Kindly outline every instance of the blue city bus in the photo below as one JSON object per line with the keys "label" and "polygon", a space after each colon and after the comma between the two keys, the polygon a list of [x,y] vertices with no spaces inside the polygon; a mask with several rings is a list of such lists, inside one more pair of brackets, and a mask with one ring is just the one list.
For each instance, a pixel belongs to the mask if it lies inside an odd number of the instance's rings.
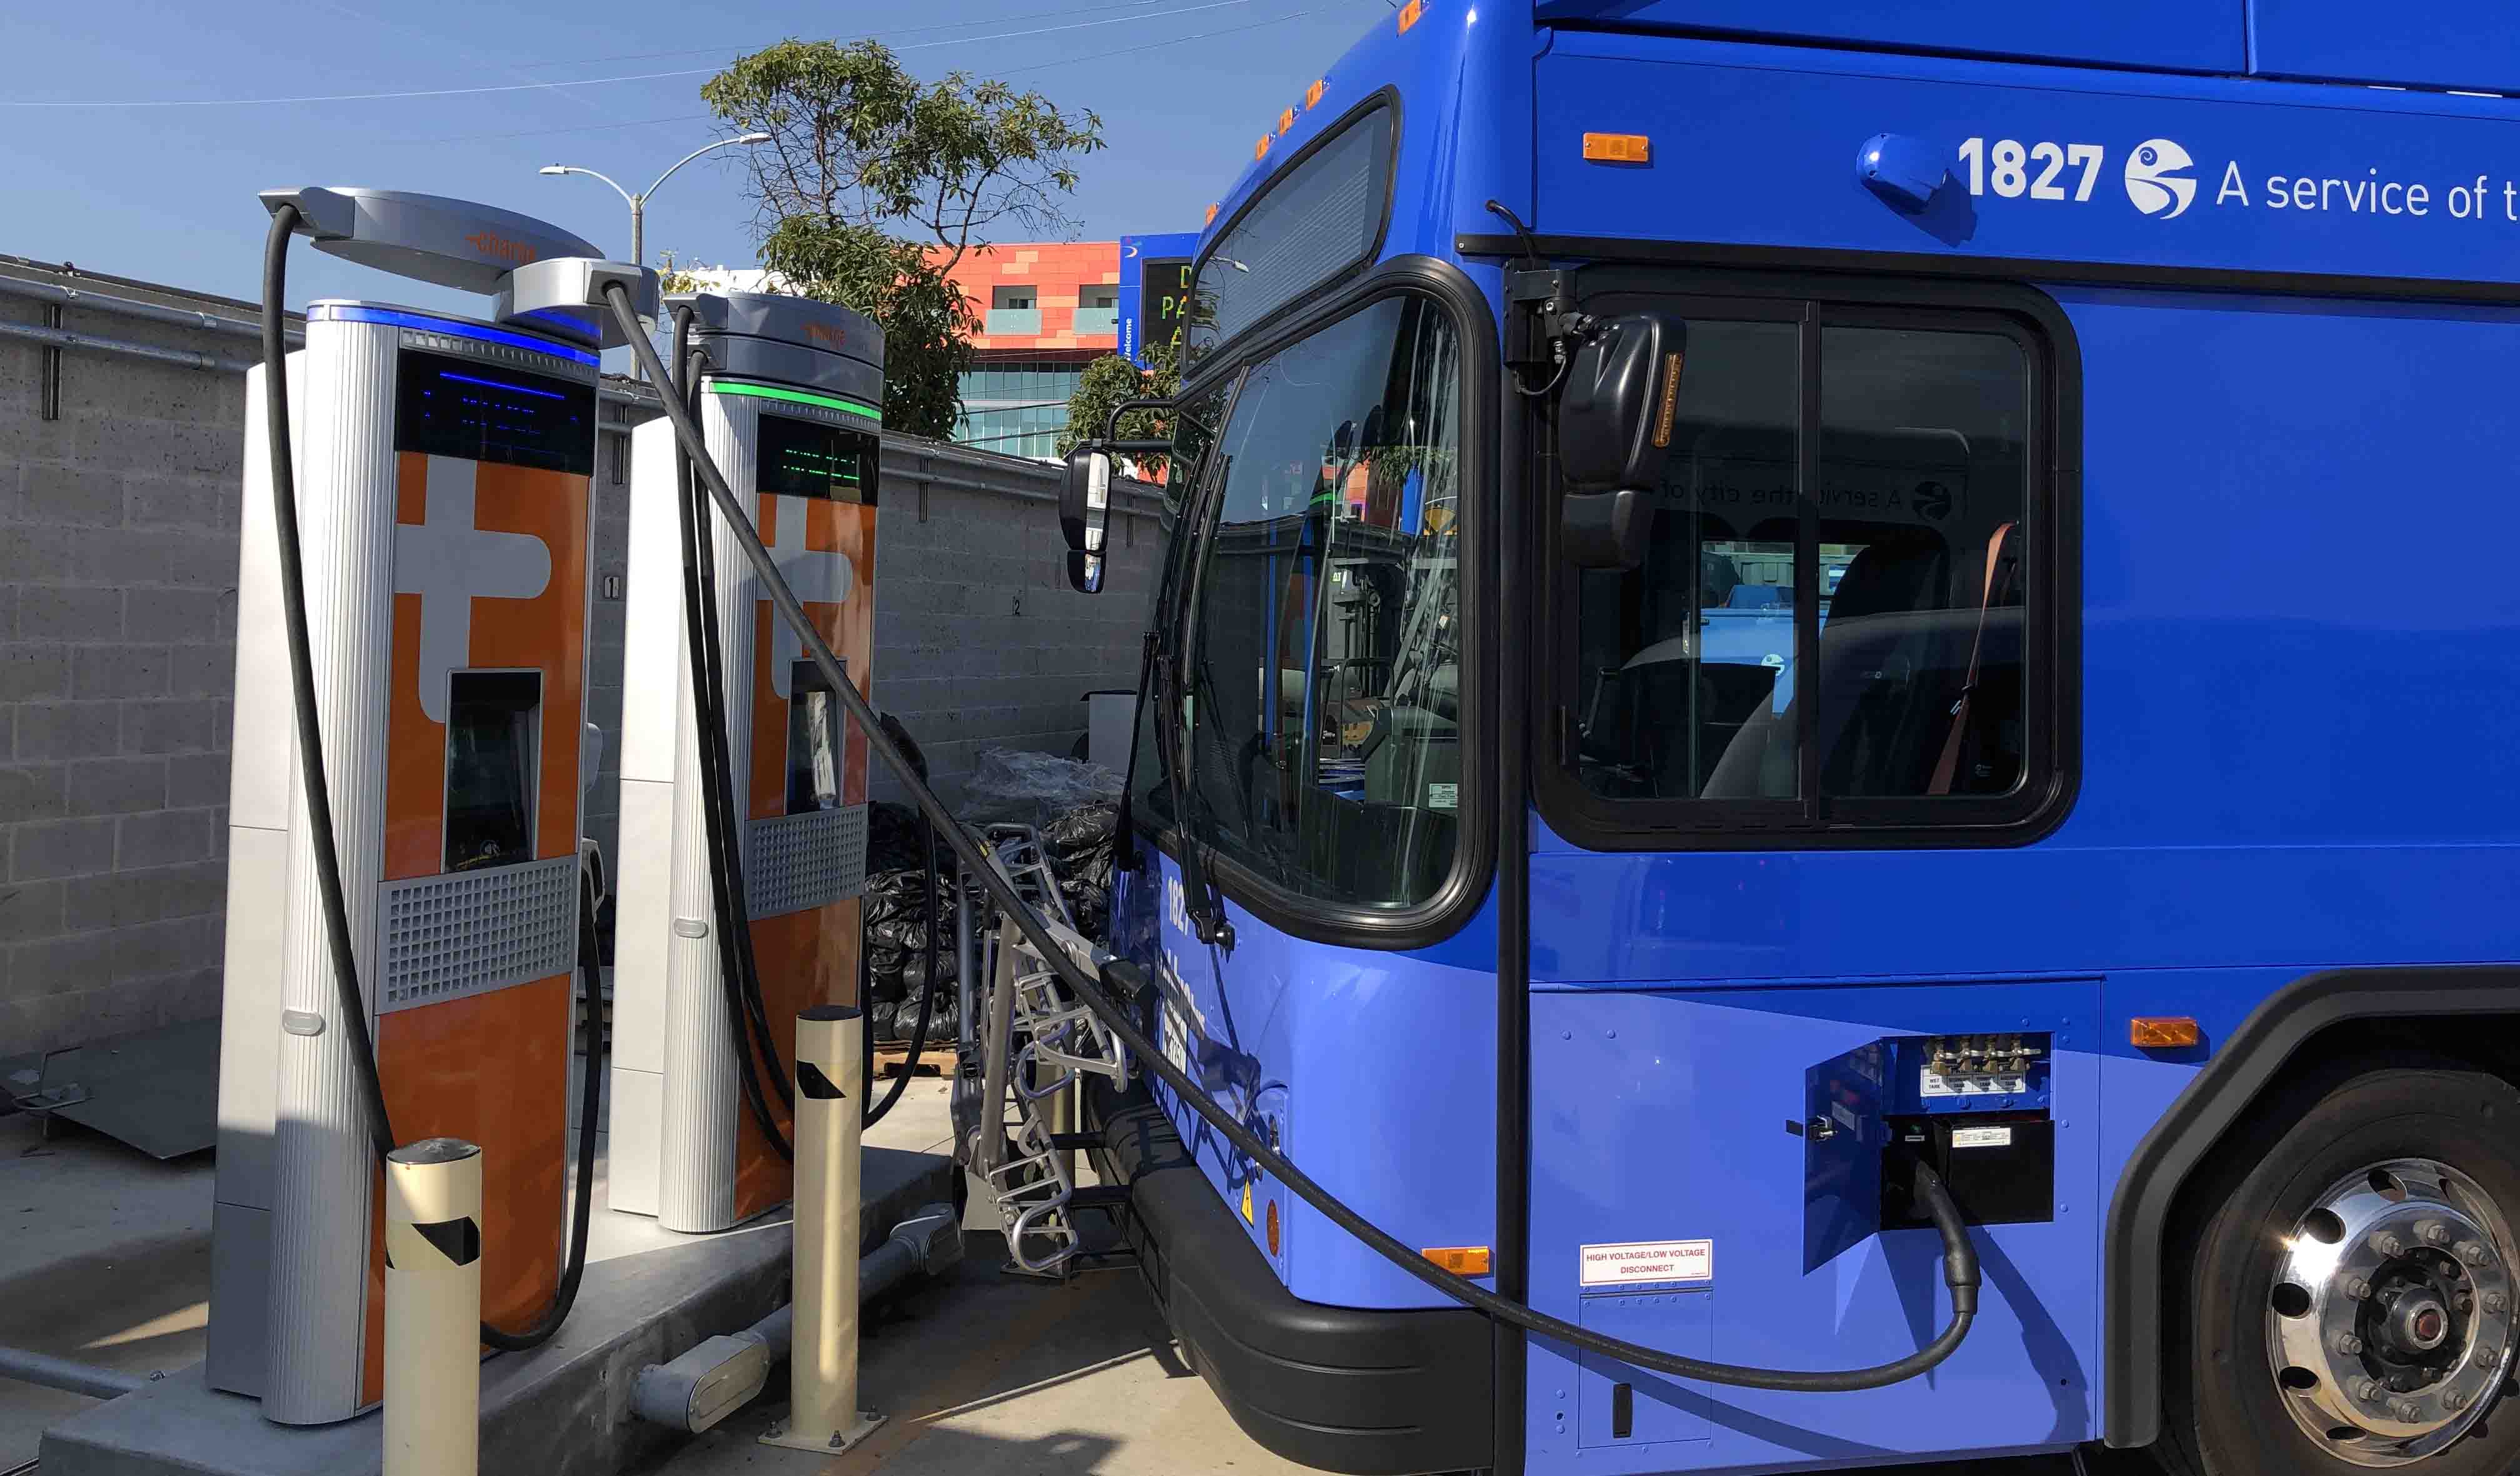
{"label": "blue city bus", "polygon": [[[2498,493],[2520,434],[2520,32],[2475,0],[2372,8],[2317,0],[2072,6],[1669,0],[1409,0],[1318,79],[1298,78],[1198,239],[1160,580],[1148,590],[1149,641],[1109,946],[1152,981],[1132,1003],[1168,1058],[1336,1198],[1440,1267],[1599,1343],[1534,1334],[1431,1288],[1257,1167],[1159,1080],[1090,1101],[1097,1169],[1127,1191],[1139,1259],[1190,1361],[1263,1446],[1326,1470],[1633,1473],[1823,1469],[2108,1445],[2195,1476],[2505,1471],[2519,1454],[2510,1266],[2520,1251],[2520,786],[2504,732],[2520,717],[2520,497]],[[1919,1375],[1866,1389],[1669,1377],[1617,1355],[1636,1346],[1755,1371],[1869,1368],[1928,1350],[1952,1317],[1919,1162],[1940,1176],[1984,1277],[1974,1322]],[[2387,520],[2423,506],[2473,519],[2422,532]]]}

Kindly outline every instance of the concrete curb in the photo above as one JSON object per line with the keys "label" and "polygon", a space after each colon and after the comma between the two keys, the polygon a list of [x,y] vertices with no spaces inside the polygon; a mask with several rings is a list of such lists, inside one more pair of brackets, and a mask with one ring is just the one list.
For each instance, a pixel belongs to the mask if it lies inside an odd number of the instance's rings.
{"label": "concrete curb", "polygon": [[[666,1362],[709,1336],[742,1328],[774,1309],[786,1294],[790,1237],[784,1215],[712,1236],[665,1237],[655,1247],[590,1263],[571,1318],[552,1342],[529,1354],[496,1357],[482,1366],[480,1476],[613,1476],[625,1463],[685,1438],[635,1419],[630,1411],[635,1374],[645,1364]],[[58,1424],[44,1434],[39,1454],[45,1476],[365,1476],[382,1470],[382,1419],[376,1410],[331,1427],[288,1428],[265,1422],[253,1401],[209,1390],[198,1364]],[[863,1163],[862,1244],[876,1245],[922,1205],[952,1198],[953,1162],[939,1155],[867,1146]]]}

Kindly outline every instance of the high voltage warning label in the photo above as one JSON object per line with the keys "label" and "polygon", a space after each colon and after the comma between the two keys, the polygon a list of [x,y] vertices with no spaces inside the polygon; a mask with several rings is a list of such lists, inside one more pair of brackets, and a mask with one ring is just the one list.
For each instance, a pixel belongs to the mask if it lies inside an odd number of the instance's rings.
{"label": "high voltage warning label", "polygon": [[1580,1279],[1583,1286],[1681,1280],[1707,1280],[1712,1278],[1711,1239],[1584,1245],[1580,1249]]}

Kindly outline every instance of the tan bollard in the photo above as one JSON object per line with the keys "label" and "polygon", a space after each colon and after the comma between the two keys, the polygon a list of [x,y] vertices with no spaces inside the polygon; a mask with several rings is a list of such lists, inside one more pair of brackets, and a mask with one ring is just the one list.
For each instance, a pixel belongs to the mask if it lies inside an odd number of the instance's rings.
{"label": "tan bollard", "polygon": [[456,1139],[435,1137],[397,1148],[387,1158],[385,1173],[385,1290],[382,1409],[383,1476],[473,1476],[478,1464],[482,1156],[479,1147]]}
{"label": "tan bollard", "polygon": [[860,1225],[860,1139],[864,1107],[862,1013],[854,1006],[827,1006],[797,1015],[791,1293],[790,1408],[787,1421],[761,1437],[761,1444],[829,1454],[853,1447],[882,1422],[882,1417],[857,1407]]}

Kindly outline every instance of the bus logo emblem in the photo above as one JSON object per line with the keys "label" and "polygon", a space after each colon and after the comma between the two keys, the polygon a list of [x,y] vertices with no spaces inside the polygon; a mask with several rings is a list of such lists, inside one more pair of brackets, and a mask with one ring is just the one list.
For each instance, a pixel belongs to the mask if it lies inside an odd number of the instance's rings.
{"label": "bus logo emblem", "polygon": [[2125,188],[2132,203],[2144,215],[2172,219],[2183,213],[2192,202],[2196,189],[2195,181],[2178,172],[2192,167],[2193,160],[2182,147],[2167,139],[2152,139],[2138,146],[2129,157],[2124,175]]}

